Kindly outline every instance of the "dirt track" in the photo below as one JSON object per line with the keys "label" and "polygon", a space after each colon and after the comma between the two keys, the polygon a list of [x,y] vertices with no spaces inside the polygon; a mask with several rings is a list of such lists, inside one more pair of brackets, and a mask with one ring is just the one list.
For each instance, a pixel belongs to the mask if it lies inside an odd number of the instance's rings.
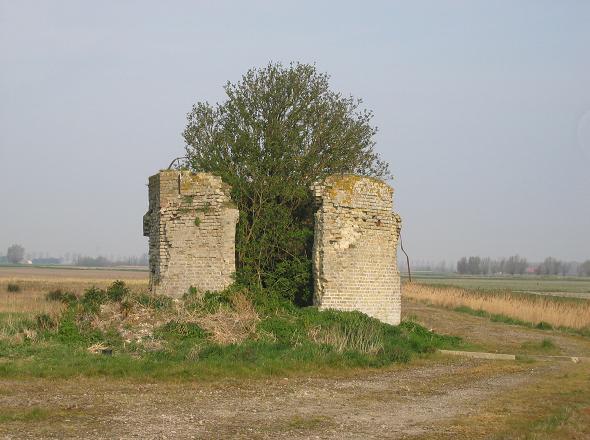
{"label": "dirt track", "polygon": [[540,368],[513,373],[505,372],[502,365],[482,370],[482,362],[460,360],[412,368],[404,367],[390,371],[337,379],[313,378],[297,378],[248,381],[244,383],[200,384],[139,384],[102,380],[84,380],[49,382],[38,380],[27,383],[8,381],[0,382],[1,407],[51,407],[55,413],[47,421],[14,423],[0,427],[3,438],[117,438],[124,439],[147,438],[261,438],[314,438],[329,439],[352,438],[402,438],[432,431],[453,418],[475,412],[483,400],[495,394],[524,383],[542,372]]}

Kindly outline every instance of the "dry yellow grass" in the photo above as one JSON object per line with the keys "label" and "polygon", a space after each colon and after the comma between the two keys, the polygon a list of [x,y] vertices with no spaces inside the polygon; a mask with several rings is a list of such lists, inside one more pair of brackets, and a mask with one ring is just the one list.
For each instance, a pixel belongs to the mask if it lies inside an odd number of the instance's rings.
{"label": "dry yellow grass", "polygon": [[207,314],[203,314],[192,318],[198,324],[205,330],[211,334],[211,338],[216,342],[222,344],[229,344],[241,342],[255,333],[257,323],[260,319],[251,301],[241,292],[236,292],[230,299],[231,307],[225,306],[220,307],[215,313]]}
{"label": "dry yellow grass", "polygon": [[545,322],[557,327],[566,327],[576,329],[585,329],[590,328],[590,301],[557,300],[551,297],[514,294],[507,292],[482,292],[450,287],[436,287],[414,283],[406,283],[403,289],[403,296],[409,298],[448,308],[455,308],[463,306],[476,310],[482,310],[491,314],[503,315],[523,321],[535,324]]}
{"label": "dry yellow grass", "polygon": [[2,292],[0,295],[0,313],[27,315],[33,315],[41,313],[45,313],[52,314],[57,313],[62,310],[64,304],[53,301],[46,301],[43,293],[43,295],[33,291],[22,291],[14,293]]}
{"label": "dry yellow grass", "polygon": [[[44,298],[49,291],[59,289],[80,294],[86,289],[92,286],[104,288],[117,279],[123,279],[132,290],[140,291],[147,289],[147,273],[143,272],[100,270],[58,269],[19,267],[0,268],[0,337],[8,337],[17,333],[22,326],[23,319],[34,319],[37,314],[47,314],[53,317],[59,316],[65,307],[62,303],[55,301],[48,301]],[[19,292],[8,292],[8,284],[13,284],[19,286]]]}
{"label": "dry yellow grass", "polygon": [[360,327],[357,331],[346,331],[339,328],[322,329],[320,326],[311,328],[308,332],[310,339],[317,343],[333,346],[339,353],[349,350],[357,350],[364,353],[375,354],[383,349],[383,339],[381,335],[369,326]]}
{"label": "dry yellow grass", "polygon": [[[148,274],[144,272],[139,272],[115,270],[79,269],[58,269],[15,267],[0,268],[0,313],[44,313],[52,310],[60,305],[44,300],[47,292],[58,289],[80,294],[86,289],[92,286],[105,288],[117,279],[123,280],[132,290],[139,291],[147,289],[147,280]],[[15,284],[21,289],[17,292],[7,292],[7,284]]]}

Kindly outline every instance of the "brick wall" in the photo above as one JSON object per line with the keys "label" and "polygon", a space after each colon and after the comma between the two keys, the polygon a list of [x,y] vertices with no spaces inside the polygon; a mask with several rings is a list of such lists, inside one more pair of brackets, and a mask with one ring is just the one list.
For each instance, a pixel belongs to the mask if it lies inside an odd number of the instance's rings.
{"label": "brick wall", "polygon": [[144,235],[149,237],[150,288],[155,293],[177,297],[181,296],[192,286],[202,290],[222,290],[232,283],[232,275],[235,271],[235,230],[238,217],[238,211],[230,200],[230,187],[223,183],[221,178],[207,173],[192,173],[188,171],[168,170],[149,177],[149,209],[144,218]]}
{"label": "brick wall", "polygon": [[352,175],[334,175],[312,188],[318,207],[315,217],[315,228],[313,258],[314,272],[314,302],[320,309],[357,310],[391,324],[400,323],[401,301],[400,278],[397,268],[396,252],[401,220],[393,211],[393,189],[382,180]]}

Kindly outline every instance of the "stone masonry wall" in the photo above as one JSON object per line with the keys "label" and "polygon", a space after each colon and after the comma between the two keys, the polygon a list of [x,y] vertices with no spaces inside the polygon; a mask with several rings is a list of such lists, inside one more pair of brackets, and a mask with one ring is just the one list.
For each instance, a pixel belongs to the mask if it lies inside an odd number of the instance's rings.
{"label": "stone masonry wall", "polygon": [[144,216],[144,235],[149,237],[150,288],[154,293],[177,297],[182,296],[192,285],[200,290],[222,290],[232,283],[232,275],[235,271],[235,231],[238,218],[238,211],[230,200],[230,187],[223,183],[221,178],[207,173],[192,173],[188,171],[166,170],[149,177],[149,210]]}
{"label": "stone masonry wall", "polygon": [[382,180],[352,175],[333,175],[312,187],[318,208],[315,217],[315,230],[313,256],[314,276],[314,302],[320,309],[357,310],[390,324],[399,324],[401,309],[400,277],[397,268],[396,253],[401,221],[399,216],[393,212],[393,189]]}

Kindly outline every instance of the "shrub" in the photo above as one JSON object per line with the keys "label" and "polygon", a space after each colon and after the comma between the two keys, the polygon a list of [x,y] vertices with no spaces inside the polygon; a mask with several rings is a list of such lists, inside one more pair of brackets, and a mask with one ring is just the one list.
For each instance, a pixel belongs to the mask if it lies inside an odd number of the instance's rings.
{"label": "shrub", "polygon": [[157,310],[169,309],[172,305],[172,298],[162,295],[158,295],[148,294],[144,293],[136,297],[137,302],[145,307],[151,308]]}
{"label": "shrub", "polygon": [[110,285],[107,289],[106,293],[109,301],[118,302],[122,301],[123,297],[129,294],[129,289],[123,281],[117,280]]}
{"label": "shrub", "polygon": [[86,289],[80,300],[80,301],[86,312],[92,313],[96,313],[100,310],[100,306],[108,302],[120,302],[129,294],[129,290],[123,281],[115,281],[105,290],[93,286],[93,287]]}
{"label": "shrub", "polygon": [[96,313],[100,310],[100,306],[106,302],[108,298],[106,291],[93,286],[93,287],[86,289],[80,300],[83,307],[85,311],[92,313]]}
{"label": "shrub", "polygon": [[12,283],[8,283],[6,290],[9,292],[18,292],[21,290],[19,285],[17,284]]}
{"label": "shrub", "polygon": [[49,315],[45,313],[41,314],[38,314],[35,318],[37,328],[42,331],[47,331],[53,329],[57,326],[57,322]]}
{"label": "shrub", "polygon": [[154,331],[154,335],[164,338],[174,337],[184,339],[202,339],[206,338],[207,334],[199,325],[195,323],[175,321],[170,321]]}
{"label": "shrub", "polygon": [[283,317],[273,316],[275,317],[268,317],[260,322],[257,327],[258,333],[263,335],[267,334],[272,336],[270,337],[280,344],[291,346],[299,340],[307,336],[306,335],[303,326],[301,322]]}
{"label": "shrub", "polygon": [[61,289],[57,289],[47,293],[45,297],[47,301],[53,301],[62,302],[66,304],[70,304],[77,301],[77,297],[74,293],[66,291],[62,291]]}

